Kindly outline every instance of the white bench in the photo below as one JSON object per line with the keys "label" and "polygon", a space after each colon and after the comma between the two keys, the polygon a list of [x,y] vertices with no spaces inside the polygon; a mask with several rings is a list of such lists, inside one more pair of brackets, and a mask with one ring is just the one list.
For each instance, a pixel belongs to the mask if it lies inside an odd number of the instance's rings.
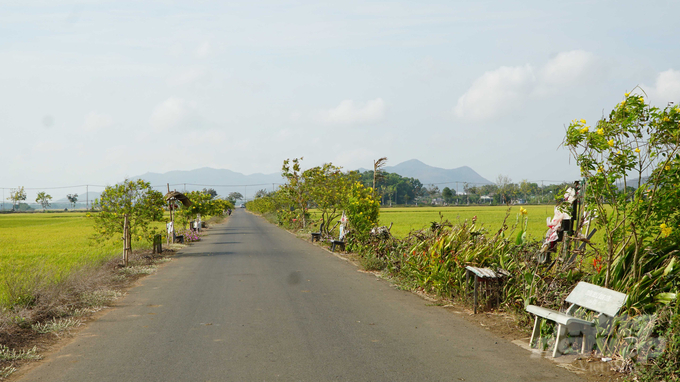
{"label": "white bench", "polygon": [[[553,321],[558,324],[554,350],[552,356],[555,357],[562,352],[560,348],[562,344],[567,342],[567,329],[570,336],[581,334],[582,338],[582,353],[586,352],[589,339],[593,334],[596,323],[602,320],[609,320],[616,316],[626,300],[628,295],[584,282],[579,282],[565,300],[571,304],[565,313],[532,305],[527,305],[526,310],[536,316],[530,342],[531,347],[538,333],[540,324],[542,318]],[[584,308],[599,313],[593,320],[582,319],[572,316],[578,308]]]}

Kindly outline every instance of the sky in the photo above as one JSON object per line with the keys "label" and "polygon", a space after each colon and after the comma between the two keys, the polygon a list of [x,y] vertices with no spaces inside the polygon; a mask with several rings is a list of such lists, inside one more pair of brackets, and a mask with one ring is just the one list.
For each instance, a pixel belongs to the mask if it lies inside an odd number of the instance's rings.
{"label": "sky", "polygon": [[304,168],[330,162],[346,169],[371,168],[374,159],[387,156],[389,166],[414,158],[440,168],[470,167],[492,182],[501,174],[515,182],[576,180],[580,174],[568,151],[560,146],[570,120],[583,118],[593,125],[630,91],[639,92],[657,107],[680,101],[680,2],[676,1],[326,1],[61,1],[0,1],[0,186],[7,198],[10,187],[30,187],[29,202],[40,187],[54,189],[52,195],[66,194],[72,185],[107,185],[144,173],[212,167],[247,173],[278,173],[285,158],[304,157]]}

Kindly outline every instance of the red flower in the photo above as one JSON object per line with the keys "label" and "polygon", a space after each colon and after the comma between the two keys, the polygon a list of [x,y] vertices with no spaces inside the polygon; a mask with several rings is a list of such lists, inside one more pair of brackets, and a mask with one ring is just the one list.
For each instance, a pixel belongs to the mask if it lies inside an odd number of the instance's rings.
{"label": "red flower", "polygon": [[602,259],[601,257],[597,257],[593,259],[593,268],[599,273],[602,269],[603,268]]}

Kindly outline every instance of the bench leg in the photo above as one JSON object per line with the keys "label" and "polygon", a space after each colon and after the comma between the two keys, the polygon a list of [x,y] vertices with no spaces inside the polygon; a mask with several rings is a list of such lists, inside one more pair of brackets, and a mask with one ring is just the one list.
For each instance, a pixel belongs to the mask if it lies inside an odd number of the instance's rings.
{"label": "bench leg", "polygon": [[582,336],[582,344],[581,353],[585,353],[587,352],[589,353],[592,349],[592,342],[590,341],[591,337],[594,337],[592,328],[587,327],[583,329]]}
{"label": "bench leg", "polygon": [[331,251],[334,252],[335,250],[336,243],[334,242],[332,242]]}
{"label": "bench leg", "polygon": [[535,316],[535,322],[533,328],[531,337],[530,342],[530,347],[532,348],[534,345],[534,341],[537,333],[540,334],[539,329],[541,321],[541,317],[540,319],[539,316]]}
{"label": "bench leg", "polygon": [[563,344],[561,343],[565,340],[567,328],[564,326],[560,324],[558,324],[557,333],[555,340],[555,346],[553,352],[553,358],[555,358],[558,354],[562,355],[562,351],[558,348]]}

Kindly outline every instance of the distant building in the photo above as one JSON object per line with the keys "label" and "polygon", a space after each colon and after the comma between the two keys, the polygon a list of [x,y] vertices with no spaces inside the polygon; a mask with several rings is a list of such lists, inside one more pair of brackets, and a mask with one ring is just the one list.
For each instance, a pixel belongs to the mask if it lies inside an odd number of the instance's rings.
{"label": "distant building", "polygon": [[483,203],[487,203],[485,202],[491,203],[493,201],[493,197],[492,196],[484,195],[480,197],[480,201]]}

